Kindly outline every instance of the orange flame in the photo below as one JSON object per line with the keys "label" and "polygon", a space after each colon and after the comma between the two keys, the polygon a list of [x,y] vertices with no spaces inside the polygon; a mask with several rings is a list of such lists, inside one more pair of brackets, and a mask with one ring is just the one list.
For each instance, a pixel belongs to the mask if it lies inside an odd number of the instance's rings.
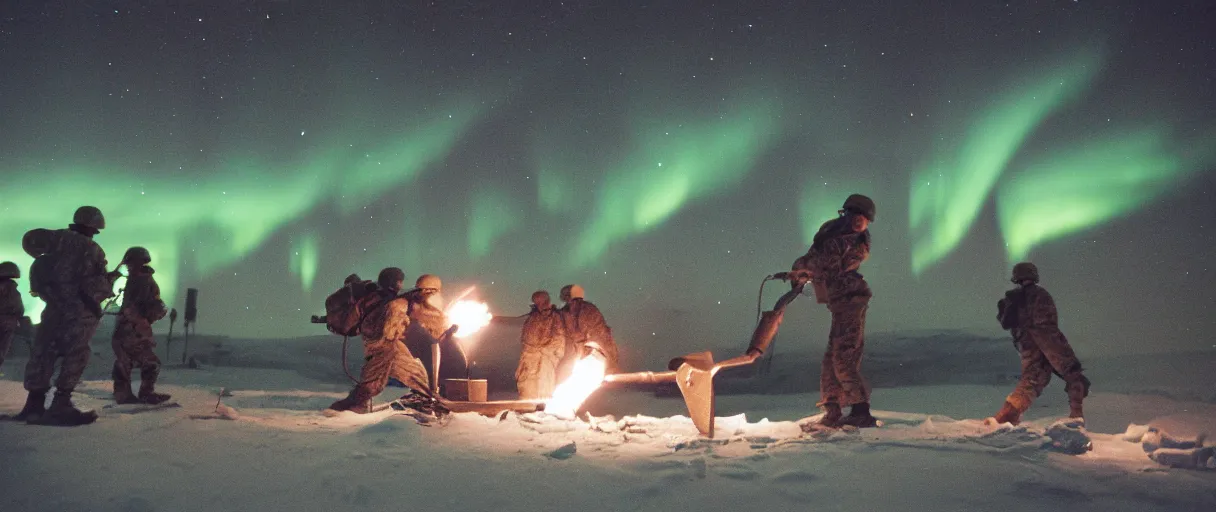
{"label": "orange flame", "polygon": [[490,323],[492,316],[486,303],[466,300],[454,302],[447,310],[447,314],[451,323],[459,326],[454,335],[457,338],[465,338],[474,334]]}
{"label": "orange flame", "polygon": [[577,410],[590,395],[599,388],[605,377],[607,362],[601,354],[593,351],[591,355],[586,356],[580,359],[574,364],[571,375],[556,388],[552,397],[545,403],[545,412],[563,418],[573,418]]}

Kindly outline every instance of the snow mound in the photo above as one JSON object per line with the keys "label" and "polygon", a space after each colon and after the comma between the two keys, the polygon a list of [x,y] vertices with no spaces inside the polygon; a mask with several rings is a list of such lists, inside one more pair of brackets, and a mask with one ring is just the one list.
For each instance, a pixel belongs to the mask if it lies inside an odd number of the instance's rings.
{"label": "snow mound", "polygon": [[1181,469],[1216,470],[1216,446],[1205,446],[1207,434],[1202,433],[1190,438],[1175,436],[1155,426],[1131,424],[1119,438],[1129,443],[1138,443],[1148,458],[1164,466]]}

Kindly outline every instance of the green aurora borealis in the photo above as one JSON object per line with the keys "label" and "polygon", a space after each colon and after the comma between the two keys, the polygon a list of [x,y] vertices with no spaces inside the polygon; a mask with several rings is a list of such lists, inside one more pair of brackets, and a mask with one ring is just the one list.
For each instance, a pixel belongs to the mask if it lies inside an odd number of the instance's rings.
{"label": "green aurora borealis", "polygon": [[[166,300],[179,308],[186,287],[199,287],[205,301],[203,329],[225,334],[269,337],[317,333],[305,320],[351,271],[370,279],[384,265],[402,266],[410,279],[430,271],[458,284],[478,284],[497,313],[522,313],[530,291],[579,281],[618,324],[634,309],[677,308],[726,341],[749,332],[758,278],[787,267],[850,192],[870,194],[878,202],[874,259],[863,268],[880,298],[870,323],[878,328],[992,326],[989,310],[1012,262],[1033,258],[1062,281],[1060,295],[1074,310],[1090,288],[1083,280],[1122,266],[1133,252],[1091,244],[1120,244],[1126,229],[1149,237],[1139,245],[1170,247],[1182,236],[1157,230],[1162,208],[1206,185],[1216,162],[1216,97],[1196,71],[1165,75],[1169,60],[1153,60],[1141,33],[1135,47],[1117,17],[1085,5],[1066,7],[1075,31],[1060,27],[1040,40],[1005,27],[1042,25],[1045,14],[1014,13],[1011,21],[976,13],[974,26],[953,32],[893,31],[911,11],[873,12],[873,30],[845,14],[790,14],[761,2],[765,16],[727,15],[710,30],[695,20],[645,17],[611,31],[600,21],[617,15],[592,6],[533,30],[489,16],[430,22],[421,10],[328,12],[326,18],[293,7],[251,16],[210,6],[162,29],[123,39],[139,21],[39,20],[0,32],[0,64],[21,72],[0,77],[1,140],[0,258],[29,269],[19,239],[29,228],[65,228],[76,206],[101,207],[110,226],[97,237],[113,265],[129,245],[148,247]],[[1196,287],[1213,279],[1200,251],[1164,273],[1205,272]],[[1123,306],[1111,305],[1084,318],[1095,338]],[[1163,49],[1194,32],[1153,33]],[[1190,221],[1208,249],[1211,227],[1196,214]],[[36,321],[42,303],[27,296],[25,305]],[[902,307],[914,300],[933,305],[927,312]]]}

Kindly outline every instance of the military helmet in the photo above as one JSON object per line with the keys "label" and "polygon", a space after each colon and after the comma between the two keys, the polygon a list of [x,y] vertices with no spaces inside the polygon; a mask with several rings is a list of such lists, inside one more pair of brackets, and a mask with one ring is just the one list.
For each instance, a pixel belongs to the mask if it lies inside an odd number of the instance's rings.
{"label": "military helmet", "polygon": [[377,282],[380,288],[395,291],[399,291],[405,279],[405,274],[400,268],[394,267],[384,268],[378,275]]}
{"label": "military helmet", "polygon": [[9,278],[16,279],[21,277],[20,268],[14,263],[10,261],[0,262],[0,278]]}
{"label": "military helmet", "polygon": [[584,289],[579,285],[573,283],[562,288],[560,295],[561,300],[568,302],[577,299],[581,299],[585,298],[585,294]]}
{"label": "military helmet", "polygon": [[843,205],[843,209],[863,216],[871,222],[875,221],[876,208],[872,199],[864,195],[858,194],[852,194],[846,200]]}
{"label": "military helmet", "polygon": [[73,219],[73,223],[95,229],[99,231],[105,229],[105,220],[103,214],[98,208],[91,206],[82,206],[76,210]]}
{"label": "military helmet", "polygon": [[133,246],[127,250],[122,259],[122,262],[131,265],[141,265],[151,263],[151,257],[149,252],[146,248],[138,246]]}
{"label": "military helmet", "polygon": [[415,287],[421,289],[427,289],[442,290],[442,283],[440,277],[430,274],[423,274],[416,280]]}
{"label": "military helmet", "polygon": [[1012,282],[1032,281],[1036,283],[1039,282],[1039,273],[1036,265],[1030,262],[1022,262],[1015,265],[1012,270]]}

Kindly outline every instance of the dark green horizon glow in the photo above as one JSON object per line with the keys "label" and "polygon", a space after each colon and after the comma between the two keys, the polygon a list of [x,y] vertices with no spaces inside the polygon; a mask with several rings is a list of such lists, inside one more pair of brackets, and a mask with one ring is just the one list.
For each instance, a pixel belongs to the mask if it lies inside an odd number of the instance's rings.
{"label": "dark green horizon glow", "polygon": [[1185,146],[1176,146],[1168,130],[1156,128],[1133,131],[1087,142],[1080,147],[1055,150],[1031,164],[1001,185],[997,197],[997,210],[1009,263],[1025,260],[1034,248],[1044,243],[1090,228],[1131,213],[1175,188],[1189,175],[1203,170],[1216,161],[1215,137],[1210,136]]}
{"label": "dark green horizon glow", "polygon": [[596,197],[590,216],[577,237],[570,262],[578,269],[598,261],[613,243],[657,229],[688,204],[721,194],[737,186],[752,169],[758,157],[775,139],[779,130],[772,106],[762,102],[751,105],[747,109],[707,121],[675,123],[650,121],[637,131],[635,149],[622,162],[604,173],[595,191]]}
{"label": "dark green horizon glow", "polygon": [[929,161],[913,173],[910,188],[908,219],[912,237],[911,268],[914,275],[919,275],[956,249],[965,237],[987,203],[994,188],[1009,162],[1039,125],[1054,112],[1079,96],[1087,87],[1102,66],[1103,60],[1097,52],[1085,52],[1073,56],[1064,62],[998,97],[975,115],[963,132],[946,139],[960,141],[935,150]]}

